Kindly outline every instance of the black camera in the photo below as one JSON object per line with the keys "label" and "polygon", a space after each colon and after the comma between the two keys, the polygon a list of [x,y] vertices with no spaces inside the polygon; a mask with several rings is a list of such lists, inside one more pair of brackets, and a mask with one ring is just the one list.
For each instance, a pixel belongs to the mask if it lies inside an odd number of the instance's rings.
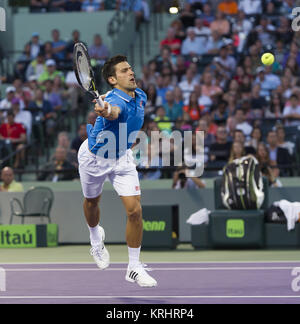
{"label": "black camera", "polygon": [[186,177],[185,172],[180,172],[178,176],[179,176],[179,179],[184,180],[182,179],[186,179]]}

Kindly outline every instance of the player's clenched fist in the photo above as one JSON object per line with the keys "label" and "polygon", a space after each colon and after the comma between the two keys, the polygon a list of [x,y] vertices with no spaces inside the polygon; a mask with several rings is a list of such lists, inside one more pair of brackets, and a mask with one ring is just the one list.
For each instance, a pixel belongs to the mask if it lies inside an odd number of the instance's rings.
{"label": "player's clenched fist", "polygon": [[95,111],[97,115],[102,117],[107,118],[110,116],[111,111],[111,107],[109,103],[108,102],[104,102],[104,107],[102,107],[98,104],[96,100],[92,101],[95,103],[95,107],[94,111]]}

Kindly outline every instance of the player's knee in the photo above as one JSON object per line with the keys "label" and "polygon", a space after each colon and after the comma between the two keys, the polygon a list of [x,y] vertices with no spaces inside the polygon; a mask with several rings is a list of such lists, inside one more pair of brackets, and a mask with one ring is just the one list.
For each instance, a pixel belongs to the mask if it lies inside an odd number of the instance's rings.
{"label": "player's knee", "polygon": [[85,202],[86,207],[90,209],[95,208],[98,206],[100,198],[96,198],[90,199],[87,198],[86,197]]}
{"label": "player's knee", "polygon": [[128,221],[130,222],[137,223],[141,222],[142,218],[142,209],[140,205],[139,206],[135,206],[134,208],[129,209],[127,213],[128,215]]}

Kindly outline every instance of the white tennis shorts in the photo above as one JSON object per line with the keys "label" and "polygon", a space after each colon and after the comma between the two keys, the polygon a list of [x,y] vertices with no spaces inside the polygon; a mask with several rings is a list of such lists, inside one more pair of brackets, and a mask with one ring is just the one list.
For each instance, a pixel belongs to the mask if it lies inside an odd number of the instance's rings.
{"label": "white tennis shorts", "polygon": [[78,153],[79,171],[83,194],[85,198],[97,198],[102,192],[104,183],[107,178],[109,179],[119,196],[136,196],[141,194],[138,174],[131,149],[127,150],[125,155],[124,155],[117,160],[105,159],[90,152],[88,145],[88,140],[86,140],[81,146]]}

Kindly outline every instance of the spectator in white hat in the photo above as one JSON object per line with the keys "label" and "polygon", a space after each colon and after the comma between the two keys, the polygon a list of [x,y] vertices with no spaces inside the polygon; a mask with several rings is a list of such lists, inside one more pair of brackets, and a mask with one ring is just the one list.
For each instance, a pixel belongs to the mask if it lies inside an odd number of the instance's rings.
{"label": "spectator in white hat", "polygon": [[10,86],[6,88],[6,98],[0,101],[0,124],[3,122],[5,117],[6,117],[6,113],[11,107],[11,102],[14,97],[15,97],[15,93],[16,89],[14,87]]}
{"label": "spectator in white hat", "polygon": [[[16,99],[16,88],[13,86],[8,86],[6,89],[6,98],[0,101],[0,124],[4,121],[3,119],[5,118],[7,114],[6,114],[8,110],[10,110],[12,107],[12,101],[15,97]],[[20,101],[20,109],[23,110],[25,106],[24,102],[21,99]]]}
{"label": "spectator in white hat", "polygon": [[56,68],[56,64],[55,60],[51,59],[50,59],[46,61],[46,65],[47,69],[44,73],[42,73],[38,79],[39,82],[41,83],[47,80],[55,80],[53,79],[57,76],[59,76],[63,82],[64,80],[64,76],[62,72],[57,70]]}

